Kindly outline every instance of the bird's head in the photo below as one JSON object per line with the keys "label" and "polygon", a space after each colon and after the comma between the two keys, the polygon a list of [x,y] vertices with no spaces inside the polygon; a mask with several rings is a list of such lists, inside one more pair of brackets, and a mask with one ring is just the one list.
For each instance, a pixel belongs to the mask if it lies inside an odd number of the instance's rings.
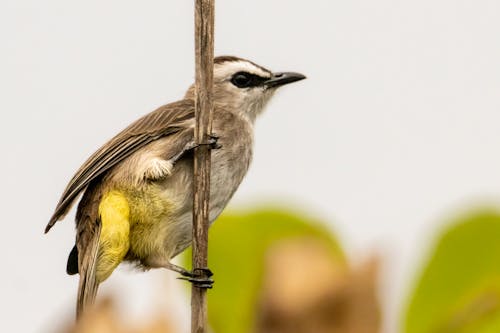
{"label": "bird's head", "polygon": [[214,58],[214,105],[229,108],[241,113],[253,121],[259,113],[260,114],[271,97],[278,88],[289,83],[295,82],[306,78],[304,75],[293,72],[273,72],[250,61],[232,56],[222,56]]}

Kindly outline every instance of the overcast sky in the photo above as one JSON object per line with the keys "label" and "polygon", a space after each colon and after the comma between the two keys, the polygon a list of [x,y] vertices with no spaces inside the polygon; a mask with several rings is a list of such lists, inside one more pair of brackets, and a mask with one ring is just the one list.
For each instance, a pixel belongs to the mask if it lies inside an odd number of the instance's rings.
{"label": "overcast sky", "polygon": [[[308,80],[285,87],[273,100],[264,116],[258,120],[254,164],[233,201],[233,207],[272,202],[290,203],[329,222],[352,257],[359,260],[376,249],[384,258],[382,292],[387,313],[387,331],[394,333],[396,320],[419,264],[427,252],[428,244],[450,217],[473,206],[500,203],[500,3],[496,0],[458,0],[254,1],[217,0],[216,15],[216,53],[242,56],[277,71],[291,70],[307,74]],[[0,308],[2,332],[42,332],[53,326],[62,313],[72,313],[77,280],[64,274],[66,259],[74,239],[72,215],[45,236],[41,233],[66,183],[82,162],[101,144],[132,121],[160,105],[179,99],[193,79],[193,1],[125,1],[1,0],[0,5],[0,143],[3,156],[0,168],[3,180],[0,192],[3,217],[0,247],[3,253]],[[130,311],[137,314],[150,303],[165,272],[138,274],[122,268],[111,278],[105,290],[123,290]],[[170,305],[177,315],[185,316],[187,306]]]}

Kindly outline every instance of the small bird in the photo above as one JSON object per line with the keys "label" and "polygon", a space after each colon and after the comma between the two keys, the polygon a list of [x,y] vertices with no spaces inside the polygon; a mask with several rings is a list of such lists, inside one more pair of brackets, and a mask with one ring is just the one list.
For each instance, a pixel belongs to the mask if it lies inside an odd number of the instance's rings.
{"label": "small bird", "polygon": [[[46,228],[45,233],[59,220],[65,216],[82,191],[76,214],[76,243],[69,255],[67,266],[67,274],[80,274],[77,304],[77,314],[81,314],[87,304],[93,303],[99,284],[106,280],[117,266],[124,261],[131,262],[144,269],[165,268],[192,278],[192,273],[171,263],[171,259],[183,251],[190,245],[192,237],[193,179],[193,150],[196,146],[194,139],[195,117],[195,90],[192,84],[182,100],[161,107],[137,120],[114,137],[89,157],[72,178],[64,191]],[[275,73],[250,61],[232,56],[223,56],[214,58],[214,66],[212,144],[214,148],[212,155],[209,220],[210,224],[219,216],[237,189],[248,170],[252,157],[254,125],[256,119],[279,86],[305,79],[304,75],[292,72]]]}

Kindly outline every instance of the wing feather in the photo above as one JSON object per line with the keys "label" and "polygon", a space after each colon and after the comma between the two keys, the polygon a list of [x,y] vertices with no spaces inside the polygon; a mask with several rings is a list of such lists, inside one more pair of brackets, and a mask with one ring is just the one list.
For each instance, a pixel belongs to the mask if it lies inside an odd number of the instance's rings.
{"label": "wing feather", "polygon": [[150,143],[161,138],[178,132],[186,129],[190,120],[194,118],[194,100],[186,99],[163,106],[152,112],[144,116],[126,128],[98,150],[83,164],[70,181],[65,189],[53,214],[44,232],[48,232],[53,225],[66,214],[79,194],[88,186],[91,181],[101,176],[136,151]]}

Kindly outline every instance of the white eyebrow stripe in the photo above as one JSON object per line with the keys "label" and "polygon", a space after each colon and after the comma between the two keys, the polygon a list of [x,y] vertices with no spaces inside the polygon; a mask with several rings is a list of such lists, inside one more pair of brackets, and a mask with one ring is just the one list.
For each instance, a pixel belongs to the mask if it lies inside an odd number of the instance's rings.
{"label": "white eyebrow stripe", "polygon": [[257,75],[261,77],[267,78],[271,78],[271,73],[267,72],[256,66],[248,62],[244,61],[229,61],[218,64],[214,67],[214,76],[221,78],[228,78],[234,74],[238,72],[242,71]]}

